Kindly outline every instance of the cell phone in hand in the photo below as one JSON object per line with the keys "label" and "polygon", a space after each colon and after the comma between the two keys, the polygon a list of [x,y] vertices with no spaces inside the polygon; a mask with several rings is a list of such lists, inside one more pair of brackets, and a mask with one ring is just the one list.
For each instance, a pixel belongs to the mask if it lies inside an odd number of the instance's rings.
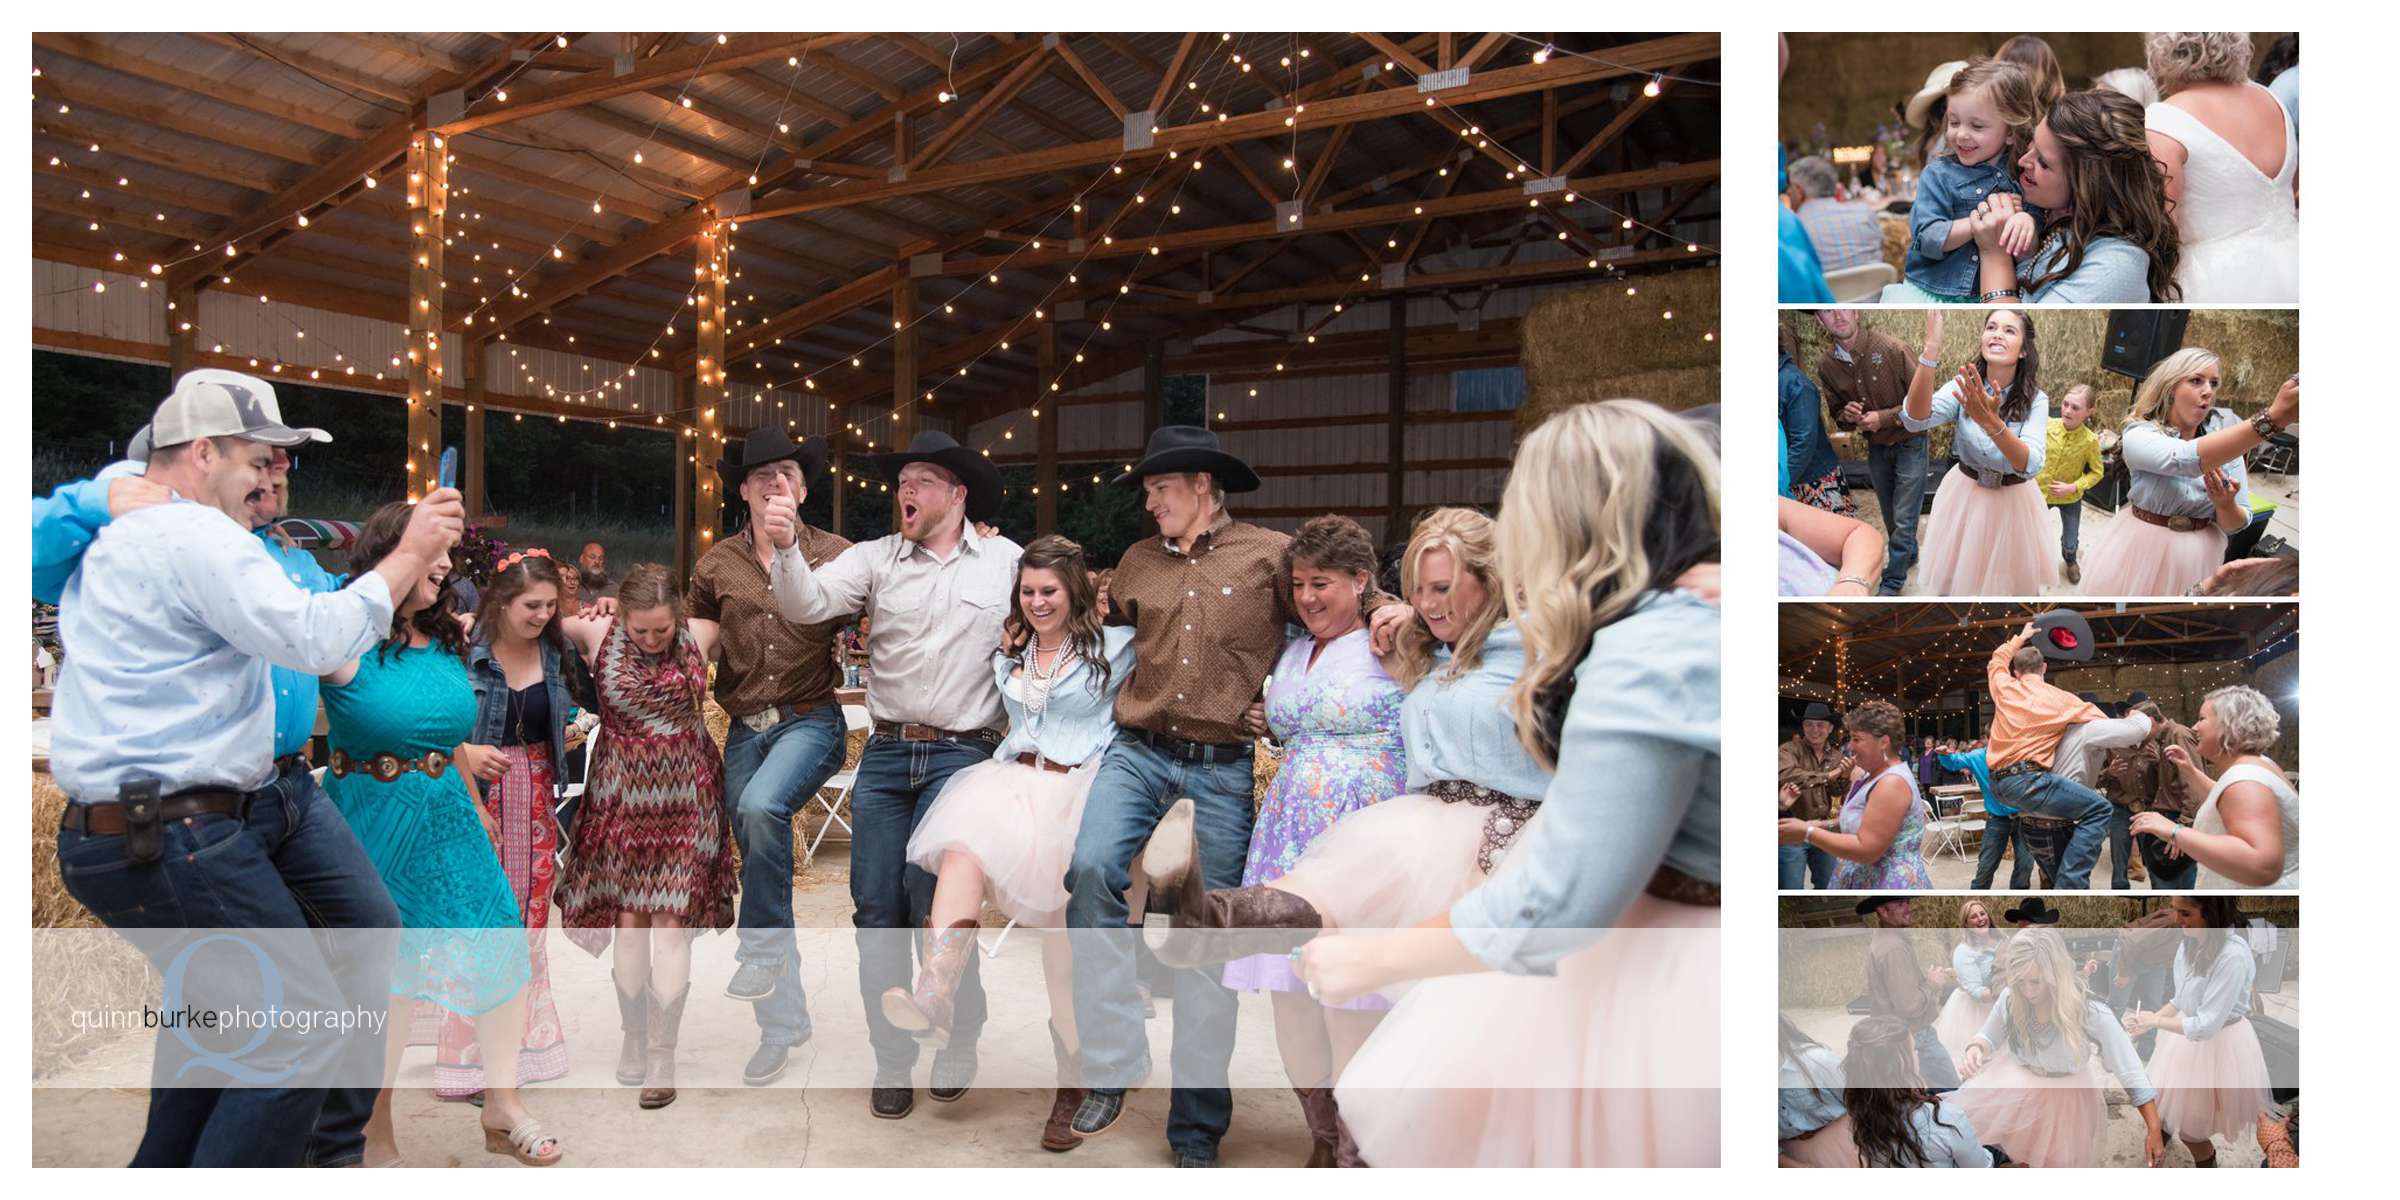
{"label": "cell phone in hand", "polygon": [[442,452],[439,458],[437,470],[437,485],[442,488],[452,488],[456,487],[458,454],[456,447],[447,447]]}

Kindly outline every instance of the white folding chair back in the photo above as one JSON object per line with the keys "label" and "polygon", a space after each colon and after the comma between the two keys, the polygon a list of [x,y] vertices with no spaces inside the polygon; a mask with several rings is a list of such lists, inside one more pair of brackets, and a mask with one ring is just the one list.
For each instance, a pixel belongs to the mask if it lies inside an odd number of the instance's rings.
{"label": "white folding chair back", "polygon": [[[814,803],[825,812],[825,819],[808,846],[806,861],[812,865],[817,852],[837,825],[843,831],[845,843],[850,840],[852,829],[847,816],[856,779],[856,769],[843,769],[829,777],[816,793]],[[872,719],[862,705],[842,705],[846,739],[849,732],[871,729]]]}

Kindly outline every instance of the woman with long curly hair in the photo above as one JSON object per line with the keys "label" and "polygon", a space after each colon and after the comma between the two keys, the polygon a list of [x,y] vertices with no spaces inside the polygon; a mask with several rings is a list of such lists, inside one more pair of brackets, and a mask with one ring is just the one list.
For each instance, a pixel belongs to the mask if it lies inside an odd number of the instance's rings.
{"label": "woman with long curly hair", "polygon": [[1842,1097],[1860,1167],[1985,1168],[1994,1165],[1992,1152],[1978,1140],[1976,1125],[1960,1106],[1931,1091],[1919,1070],[1914,1035],[1906,1023],[1895,1017],[1869,1017],[1852,1026],[1843,1065],[1844,1086]]}
{"label": "woman with long curly hair", "polygon": [[1103,625],[1098,593],[1079,544],[1052,534],[1028,543],[1020,556],[1003,634],[1007,645],[993,652],[990,664],[1010,719],[1010,733],[988,761],[962,769],[945,784],[908,839],[906,860],[936,877],[927,923],[928,944],[913,989],[889,988],[882,997],[883,1014],[896,1026],[945,1045],[950,1031],[954,999],[986,901],[1018,923],[1043,930],[1043,968],[1051,1002],[1050,1027],[1058,1084],[1040,1145],[1059,1153],[1081,1143],[1070,1123],[1081,1100],[1070,944],[1063,932],[1067,869],[1089,792],[1105,750],[1116,733],[1113,703],[1134,666],[1132,627]]}
{"label": "woman with long curly hair", "polygon": [[2138,387],[2123,429],[2119,452],[2131,479],[2125,502],[2094,542],[2085,590],[2093,596],[2179,596],[2210,580],[2224,561],[2228,539],[2251,521],[2244,455],[2299,418],[2300,389],[2297,374],[2286,380],[2266,408],[2246,420],[2218,401],[2224,373],[2220,356],[2202,347],[2184,347],[2159,360]]}
{"label": "woman with long curly hair", "polygon": [[2034,321],[2025,310],[2009,308],[1983,312],[1977,354],[1939,385],[1945,316],[1939,308],[1926,311],[1923,346],[1899,417],[1904,428],[1916,433],[1951,425],[1957,463],[1938,486],[1919,539],[1919,560],[1913,577],[1920,593],[1933,596],[2015,596],[2036,594],[2055,578],[2046,507],[2035,481],[2047,459],[2049,399],[2039,386],[2041,355]]}
{"label": "woman with long curly hair", "polygon": [[2036,1167],[2091,1167],[2099,1165],[2106,1119],[2100,1072],[2102,1066],[2118,1080],[2145,1121],[2145,1162],[2156,1165],[2163,1147],[2157,1094],[2123,1027],[2104,1001],[2087,994],[2083,977],[2056,929],[2026,928],[2004,945],[1996,959],[2003,988],[1982,1028],[1961,1055],[1960,1072],[1966,1083],[1951,1096],[1988,1144],[1998,1146],[2014,1160]]}
{"label": "woman with long curly hair", "polygon": [[1302,950],[1302,974],[1328,1003],[1420,978],[1351,1063],[1337,1094],[1359,1157],[1376,1165],[1691,1165],[1717,1162],[1716,1020],[1719,851],[1719,610],[1678,581],[1719,560],[1718,454],[1701,426],[1644,401],[1614,400],[1566,407],[1521,443],[1497,523],[1501,599],[1526,642],[1526,667],[1505,698],[1520,746],[1553,776],[1540,812],[1489,880],[1407,935],[1320,937]]}
{"label": "woman with long curly hair", "polygon": [[[2182,252],[2162,169],[2150,152],[2140,103],[2115,91],[2096,90],[2068,93],[2051,106],[2017,165],[2021,196],[2002,192],[1985,201],[1971,219],[1979,251],[1980,299],[1985,302],[2072,303],[2170,303],[2184,298],[2175,279]],[[2030,250],[2003,246],[2007,220],[2028,206],[2041,209],[2046,223]]]}
{"label": "woman with long curly hair", "polygon": [[2233,897],[2210,894],[2173,897],[2169,902],[2184,932],[2173,966],[2173,1000],[2154,1012],[2131,1011],[2123,1020],[2129,1035],[2157,1030],[2157,1043],[2148,1067],[2158,1091],[2159,1122],[2187,1147],[2196,1167],[2216,1166],[2215,1134],[2235,1138],[2252,1129],[2271,1099],[2271,1080],[2260,1042],[2249,1018],[2257,961],[2239,931],[2245,923]]}
{"label": "woman with long curly hair", "polygon": [[[473,1022],[486,1078],[481,1118],[486,1150],[542,1167],[559,1161],[562,1145],[528,1113],[515,1086],[531,969],[521,908],[495,849],[493,818],[478,802],[450,755],[472,735],[478,703],[463,660],[468,645],[454,606],[447,558],[397,601],[390,636],[358,659],[323,679],[331,762],[326,789],[368,853],[398,909],[403,926],[391,986],[390,1030],[406,1030],[417,1001],[427,1001]],[[401,1158],[392,1117],[391,1088],[407,1038],[387,1035],[384,1087],[366,1127],[368,1165],[392,1165]],[[379,508],[362,526],[350,560],[354,574],[370,570],[399,544],[411,506],[396,501]]]}
{"label": "woman with long curly hair", "polygon": [[1861,1166],[1843,1096],[1845,1083],[1842,1056],[1803,1032],[1788,1015],[1779,1014],[1779,1165],[1790,1167],[1847,1168]]}

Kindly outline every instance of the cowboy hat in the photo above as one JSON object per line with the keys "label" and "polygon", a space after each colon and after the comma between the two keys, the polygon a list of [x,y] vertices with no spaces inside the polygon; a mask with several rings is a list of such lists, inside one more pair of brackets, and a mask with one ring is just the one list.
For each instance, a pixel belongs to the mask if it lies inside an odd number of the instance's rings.
{"label": "cowboy hat", "polygon": [[1802,721],[1825,721],[1830,722],[1834,720],[1834,715],[1830,707],[1821,702],[1810,702],[1806,707],[1802,715]]}
{"label": "cowboy hat", "polygon": [[2051,908],[2039,897],[2031,897],[2018,906],[2003,913],[2003,920],[2012,923],[2021,921],[2038,925],[2053,925],[2059,923],[2062,914]]}
{"label": "cowboy hat", "polygon": [[894,485],[898,485],[900,470],[912,463],[925,463],[940,467],[952,474],[968,489],[967,516],[973,521],[996,523],[1000,516],[1004,483],[1000,470],[990,459],[959,444],[947,434],[936,430],[917,432],[906,451],[870,456],[874,468]]}
{"label": "cowboy hat", "polygon": [[1941,63],[1929,73],[1922,88],[1907,101],[1904,107],[1904,118],[1909,128],[1920,128],[1924,125],[1931,105],[1945,94],[1954,76],[1968,65],[1964,60]]}
{"label": "cowboy hat", "polygon": [[1854,913],[1858,915],[1867,915],[1873,913],[1884,904],[1895,902],[1909,902],[1912,898],[1905,895],[1882,894],[1866,896],[1855,903]]}
{"label": "cowboy hat", "polygon": [[2082,614],[2068,609],[2055,609],[2035,615],[2033,622],[2037,631],[2029,643],[2039,649],[2046,658],[2057,661],[2078,662],[2090,661],[2095,653],[2092,629]]}
{"label": "cowboy hat", "polygon": [[777,462],[795,461],[802,469],[804,486],[814,487],[821,482],[826,466],[826,452],[820,443],[795,444],[784,430],[770,426],[751,431],[740,445],[738,454],[726,454],[714,465],[729,492],[736,490],[752,470]]}
{"label": "cowboy hat", "polygon": [[1260,485],[1259,477],[1248,464],[1221,449],[1216,433],[1196,426],[1166,425],[1152,431],[1142,459],[1113,482],[1138,486],[1149,476],[1159,474],[1205,472],[1211,474],[1225,493],[1238,493],[1256,490]]}

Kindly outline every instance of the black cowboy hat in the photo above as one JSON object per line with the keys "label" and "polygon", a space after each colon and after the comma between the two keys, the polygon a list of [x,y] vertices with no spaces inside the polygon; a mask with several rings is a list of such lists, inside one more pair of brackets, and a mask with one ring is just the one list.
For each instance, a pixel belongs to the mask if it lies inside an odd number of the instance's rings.
{"label": "black cowboy hat", "polygon": [[1259,477],[1247,463],[1222,450],[1215,432],[1195,426],[1166,425],[1152,431],[1142,459],[1112,482],[1138,486],[1148,475],[1200,472],[1210,473],[1224,493],[1254,492],[1260,485]]}
{"label": "black cowboy hat", "polygon": [[910,463],[926,463],[946,469],[968,489],[966,514],[970,520],[989,524],[998,522],[1002,507],[1004,482],[1000,470],[989,458],[962,446],[947,434],[934,429],[917,432],[906,451],[870,456],[870,462],[885,479],[897,487],[901,470]]}
{"label": "black cowboy hat", "polygon": [[2122,703],[2129,709],[2150,700],[2148,693],[2142,690],[2135,690],[2127,695]]}
{"label": "black cowboy hat", "polygon": [[1821,702],[1810,702],[1804,710],[1801,719],[1805,721],[1818,720],[1830,722],[1834,720],[1834,715],[1830,707]]}
{"label": "black cowboy hat", "polygon": [[1858,915],[1867,915],[1873,913],[1884,904],[1899,901],[1910,901],[1911,897],[1903,895],[1883,894],[1867,896],[1859,900],[1854,907],[1854,913]]}
{"label": "black cowboy hat", "polygon": [[765,427],[751,431],[740,445],[738,454],[727,453],[714,465],[729,492],[736,491],[752,470],[777,462],[792,461],[800,465],[805,486],[813,488],[822,482],[827,460],[823,446],[818,443],[795,444],[782,428]]}
{"label": "black cowboy hat", "polygon": [[2055,925],[2061,920],[2061,914],[2047,905],[2040,897],[2031,897],[2018,906],[2003,913],[2003,920],[2012,923],[2023,921],[2038,925]]}
{"label": "black cowboy hat", "polygon": [[2035,615],[2032,622],[2036,627],[2035,635],[2028,644],[2038,648],[2046,658],[2057,661],[2084,662],[2093,659],[2095,644],[2091,627],[2082,614],[2068,609],[2055,609]]}
{"label": "black cowboy hat", "polygon": [[2086,691],[2077,692],[2077,698],[2082,701],[2097,706],[2101,704],[2100,698],[2096,692]]}

